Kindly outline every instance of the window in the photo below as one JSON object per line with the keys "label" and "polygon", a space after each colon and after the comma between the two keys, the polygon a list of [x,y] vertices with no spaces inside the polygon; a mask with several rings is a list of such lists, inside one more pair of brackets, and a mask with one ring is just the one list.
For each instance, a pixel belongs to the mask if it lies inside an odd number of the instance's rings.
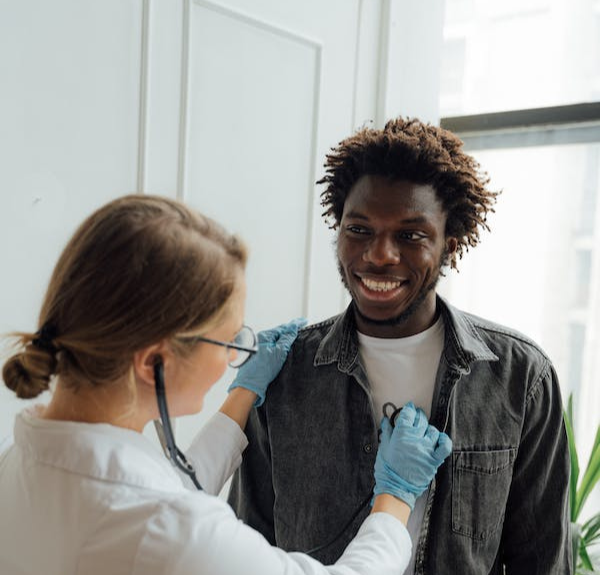
{"label": "window", "polygon": [[449,100],[442,81],[441,116],[475,114],[520,109],[546,107],[598,100],[600,89],[600,1],[574,2],[567,0],[513,0],[501,2],[490,2],[486,0],[446,0],[444,38],[446,46],[451,53],[461,37],[465,43],[464,63],[448,58],[444,58],[442,76],[454,76],[464,64],[464,80],[458,107],[454,100]]}
{"label": "window", "polygon": [[[465,14],[465,0],[447,0],[444,39],[448,53],[443,59],[440,101],[441,125],[457,134],[491,177],[491,188],[504,190],[498,200],[496,213],[489,218],[491,233],[482,235],[482,243],[459,263],[460,274],[449,274],[441,289],[460,307],[520,330],[538,342],[550,356],[558,372],[564,399],[572,392],[575,399],[578,441],[583,457],[587,457],[600,409],[600,278],[600,0],[572,4],[569,0],[512,0],[501,3],[473,0],[470,12]],[[458,40],[462,40],[463,54],[457,55]]]}

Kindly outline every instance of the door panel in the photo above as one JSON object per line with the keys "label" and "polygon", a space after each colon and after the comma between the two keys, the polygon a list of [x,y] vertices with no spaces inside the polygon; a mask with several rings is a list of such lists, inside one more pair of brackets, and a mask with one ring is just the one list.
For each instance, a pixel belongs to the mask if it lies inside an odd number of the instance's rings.
{"label": "door panel", "polygon": [[231,13],[223,13],[195,4],[191,14],[189,126],[185,200],[238,232],[249,242],[252,253],[248,270],[249,296],[247,312],[250,321],[266,326],[303,313],[302,305],[305,288],[307,235],[309,231],[312,163],[317,126],[320,47],[314,43],[258,21]]}
{"label": "door panel", "polygon": [[182,126],[183,140],[179,196],[242,235],[250,245],[248,321],[261,328],[301,314],[316,319],[339,311],[340,289],[331,246],[331,234],[321,220],[316,181],[321,175],[320,166],[328,149],[351,131],[354,120],[356,58],[361,2],[347,0],[324,3],[315,0],[301,3],[270,1],[252,2],[212,2],[198,0],[188,3],[183,82],[185,91]]}

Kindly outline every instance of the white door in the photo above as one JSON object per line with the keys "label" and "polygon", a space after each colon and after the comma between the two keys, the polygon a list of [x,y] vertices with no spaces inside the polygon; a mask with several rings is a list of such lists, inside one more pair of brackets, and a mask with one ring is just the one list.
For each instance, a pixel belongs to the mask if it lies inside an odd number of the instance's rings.
{"label": "white door", "polygon": [[[179,122],[176,190],[180,198],[239,233],[249,244],[247,323],[260,329],[303,315],[315,321],[339,312],[343,300],[334,258],[331,233],[322,219],[316,180],[322,176],[322,166],[327,150],[352,132],[356,124],[374,118],[380,2],[371,2],[368,6],[359,0],[252,1],[236,0],[221,1],[189,0],[182,5],[181,51],[162,64],[154,59],[150,33],[149,111],[156,93],[164,107],[173,110],[177,107],[164,105],[165,82],[158,81],[161,76],[169,77],[174,66],[181,70],[180,93],[171,92],[172,103],[178,97],[179,116],[171,120]],[[162,137],[154,122],[164,123],[164,115],[150,114],[148,121],[148,152],[158,158]],[[198,418],[182,418],[178,423],[178,436],[187,438],[198,425]],[[207,398],[207,412],[217,407],[226,392],[223,384]],[[161,191],[149,177],[147,186],[154,191]],[[161,19],[157,12],[149,21]]]}
{"label": "white door", "polygon": [[[353,131],[358,90],[362,107],[374,111],[373,86],[356,84],[362,68],[376,69],[377,43],[372,41],[377,25],[377,1],[367,9],[360,0],[253,1],[235,0],[222,1],[190,0],[183,3],[182,57],[176,64],[181,70],[179,101],[180,121],[177,187],[179,197],[240,233],[250,244],[248,320],[261,328],[294,316],[308,315],[315,319],[335,313],[340,306],[340,291],[327,227],[321,220],[316,181],[321,175],[326,150]],[[155,93],[164,91],[166,86],[155,77],[168,76],[175,62],[165,62],[162,68],[151,68],[150,110]],[[149,133],[160,139],[159,130],[153,130],[154,114],[149,121]],[[359,51],[361,33],[371,35]],[[149,137],[149,149],[161,145]],[[150,36],[151,66],[155,64]]]}

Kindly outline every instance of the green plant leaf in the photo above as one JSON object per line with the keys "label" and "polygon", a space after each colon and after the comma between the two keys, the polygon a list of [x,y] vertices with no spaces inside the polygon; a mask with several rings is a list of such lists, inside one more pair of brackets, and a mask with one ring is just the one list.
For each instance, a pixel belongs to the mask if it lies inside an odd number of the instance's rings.
{"label": "green plant leaf", "polygon": [[581,539],[579,550],[579,556],[582,562],[583,567],[586,569],[593,570],[594,568],[590,558],[587,552],[585,543]]}
{"label": "green plant leaf", "polygon": [[566,411],[565,416],[568,420],[572,428],[573,428],[573,397],[572,393],[570,393],[568,398]]}
{"label": "green plant leaf", "polygon": [[571,539],[573,560],[574,564],[578,567],[581,562],[579,559],[579,555],[581,534],[582,526],[577,523],[571,522]]}
{"label": "green plant leaf", "polygon": [[570,492],[571,514],[571,523],[573,555],[577,575],[593,575],[600,572],[594,570],[593,563],[588,552],[588,548],[600,542],[600,514],[595,515],[586,521],[584,525],[580,525],[576,521],[588,497],[600,479],[600,426],[598,426],[593,446],[589,460],[578,489],[577,485],[580,475],[579,461],[576,447],[573,418],[573,402],[571,393],[568,399],[567,407],[563,412],[571,462]]}
{"label": "green plant leaf", "polygon": [[564,418],[566,431],[567,435],[571,466],[570,483],[569,487],[570,491],[570,503],[571,521],[576,522],[578,516],[577,495],[577,486],[579,475],[579,464],[577,451],[575,442],[575,438],[572,415],[573,410],[572,405],[572,394],[570,394],[568,399],[567,408],[564,412]]}
{"label": "green plant leaf", "polygon": [[594,543],[600,539],[600,512],[589,519],[582,527],[581,531],[581,535],[585,542],[587,546]]}
{"label": "green plant leaf", "polygon": [[575,513],[577,518],[586,500],[600,479],[600,426],[598,426],[589,461],[579,488],[576,495],[576,506]]}

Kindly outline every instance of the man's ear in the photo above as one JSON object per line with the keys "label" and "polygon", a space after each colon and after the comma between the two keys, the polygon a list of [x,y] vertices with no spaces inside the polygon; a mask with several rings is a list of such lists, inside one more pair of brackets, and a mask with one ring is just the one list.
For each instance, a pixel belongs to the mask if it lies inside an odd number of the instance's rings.
{"label": "man's ear", "polygon": [[165,366],[172,361],[173,353],[166,341],[162,341],[137,351],[133,356],[133,367],[135,376],[137,381],[142,384],[149,385],[153,387],[155,383],[154,376],[154,365],[159,358]]}
{"label": "man's ear", "polygon": [[447,237],[446,240],[446,248],[448,255],[452,256],[457,250],[458,244],[458,240],[454,237]]}

